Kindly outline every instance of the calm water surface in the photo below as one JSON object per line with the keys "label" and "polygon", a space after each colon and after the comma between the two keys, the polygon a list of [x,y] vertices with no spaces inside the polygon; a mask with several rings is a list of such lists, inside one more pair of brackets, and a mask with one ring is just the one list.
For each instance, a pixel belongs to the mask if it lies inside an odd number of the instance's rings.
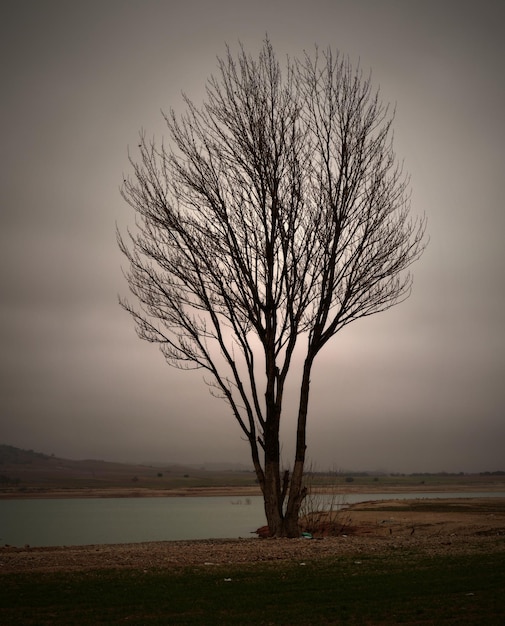
{"label": "calm water surface", "polygon": [[[42,499],[0,500],[0,545],[24,546],[79,545],[218,538],[250,537],[258,527],[266,524],[261,496],[247,498],[226,496],[222,497],[115,498],[111,499]],[[505,493],[438,493],[371,494],[349,494],[337,497],[336,502],[344,505],[367,500],[465,497],[505,497]]]}

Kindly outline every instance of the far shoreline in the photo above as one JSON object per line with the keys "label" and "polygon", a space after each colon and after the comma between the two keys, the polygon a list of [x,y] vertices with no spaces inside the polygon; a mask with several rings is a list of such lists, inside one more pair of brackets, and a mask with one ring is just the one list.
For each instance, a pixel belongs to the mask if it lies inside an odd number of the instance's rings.
{"label": "far shoreline", "polygon": [[[135,488],[36,488],[22,490],[0,490],[0,500],[21,499],[69,499],[102,498],[161,498],[184,497],[250,497],[261,496],[261,488],[254,486],[215,486],[211,487],[190,487],[165,489]],[[354,486],[344,485],[332,488],[315,487],[311,493],[324,494],[371,494],[378,493],[391,494],[414,493],[462,493],[483,492],[488,493],[505,492],[505,482],[489,484],[463,484],[453,485],[449,484],[435,485],[425,484],[399,486],[395,485],[358,485]]]}

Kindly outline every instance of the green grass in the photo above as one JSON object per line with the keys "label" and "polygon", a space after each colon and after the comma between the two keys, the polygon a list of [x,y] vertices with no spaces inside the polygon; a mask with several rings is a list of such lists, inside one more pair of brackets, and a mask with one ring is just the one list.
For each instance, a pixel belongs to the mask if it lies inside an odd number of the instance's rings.
{"label": "green grass", "polygon": [[505,613],[505,566],[503,554],[428,557],[409,552],[393,551],[385,555],[364,555],[306,562],[285,562],[227,566],[204,566],[181,570],[105,570],[80,573],[18,574],[0,576],[0,623],[4,625],[89,624],[196,624],[200,625],[245,624],[305,625],[312,624],[480,624],[488,626],[502,624]]}

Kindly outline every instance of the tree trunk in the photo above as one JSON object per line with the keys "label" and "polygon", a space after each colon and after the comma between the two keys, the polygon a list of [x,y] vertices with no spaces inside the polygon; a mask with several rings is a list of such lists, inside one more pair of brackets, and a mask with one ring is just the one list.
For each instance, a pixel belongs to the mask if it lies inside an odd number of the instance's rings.
{"label": "tree trunk", "polygon": [[265,513],[270,536],[279,538],[283,537],[290,538],[296,538],[300,536],[300,529],[298,523],[299,508],[290,516],[287,515],[287,511],[284,511],[283,502],[284,499],[283,494],[278,488],[277,476],[279,476],[278,468],[272,468],[271,472],[266,471],[264,475],[271,474],[271,480],[266,479],[263,493]]}
{"label": "tree trunk", "polygon": [[[281,476],[279,436],[280,413],[278,405],[267,407],[267,413],[268,417],[264,433],[265,467],[260,482],[263,494],[265,513],[270,535],[274,537],[296,538],[300,536],[299,517],[300,509],[306,494],[306,489],[303,484],[306,444],[306,427],[310,382],[310,375],[313,358],[306,359],[302,381],[298,419],[295,462],[291,476],[286,472],[282,481]],[[290,491],[287,506],[283,507],[286,491]]]}
{"label": "tree trunk", "polygon": [[274,537],[280,537],[284,536],[283,529],[284,524],[281,498],[280,483],[280,468],[278,463],[269,462],[265,467],[265,485],[263,493],[265,514],[270,535]]}
{"label": "tree trunk", "polygon": [[264,474],[265,478],[263,492],[265,513],[271,536],[279,537],[283,536],[283,506],[282,489],[280,471],[280,451],[279,434],[280,418],[272,393],[266,400],[270,399],[270,403],[267,403],[267,418],[264,431],[264,441],[265,463]]}
{"label": "tree trunk", "polygon": [[298,523],[301,506],[306,495],[306,489],[303,485],[304,468],[306,451],[306,429],[310,384],[310,375],[314,357],[310,352],[305,361],[301,386],[297,428],[296,448],[295,455],[295,461],[292,473],[289,491],[289,497],[286,509],[285,518],[285,522],[286,536],[290,537],[299,536],[300,532]]}

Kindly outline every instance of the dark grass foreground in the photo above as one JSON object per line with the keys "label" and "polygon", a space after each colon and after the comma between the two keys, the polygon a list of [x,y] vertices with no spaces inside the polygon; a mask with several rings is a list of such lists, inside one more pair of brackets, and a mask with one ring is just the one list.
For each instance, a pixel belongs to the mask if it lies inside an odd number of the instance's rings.
{"label": "dark grass foreground", "polygon": [[176,571],[160,570],[104,570],[73,573],[44,573],[4,575],[0,577],[0,623],[4,625],[89,624],[196,624],[200,625],[225,624],[360,624],[462,624],[503,625],[505,621],[505,565],[503,553],[431,557],[403,551],[396,554],[334,558],[303,563],[298,561],[224,566],[205,565]]}

